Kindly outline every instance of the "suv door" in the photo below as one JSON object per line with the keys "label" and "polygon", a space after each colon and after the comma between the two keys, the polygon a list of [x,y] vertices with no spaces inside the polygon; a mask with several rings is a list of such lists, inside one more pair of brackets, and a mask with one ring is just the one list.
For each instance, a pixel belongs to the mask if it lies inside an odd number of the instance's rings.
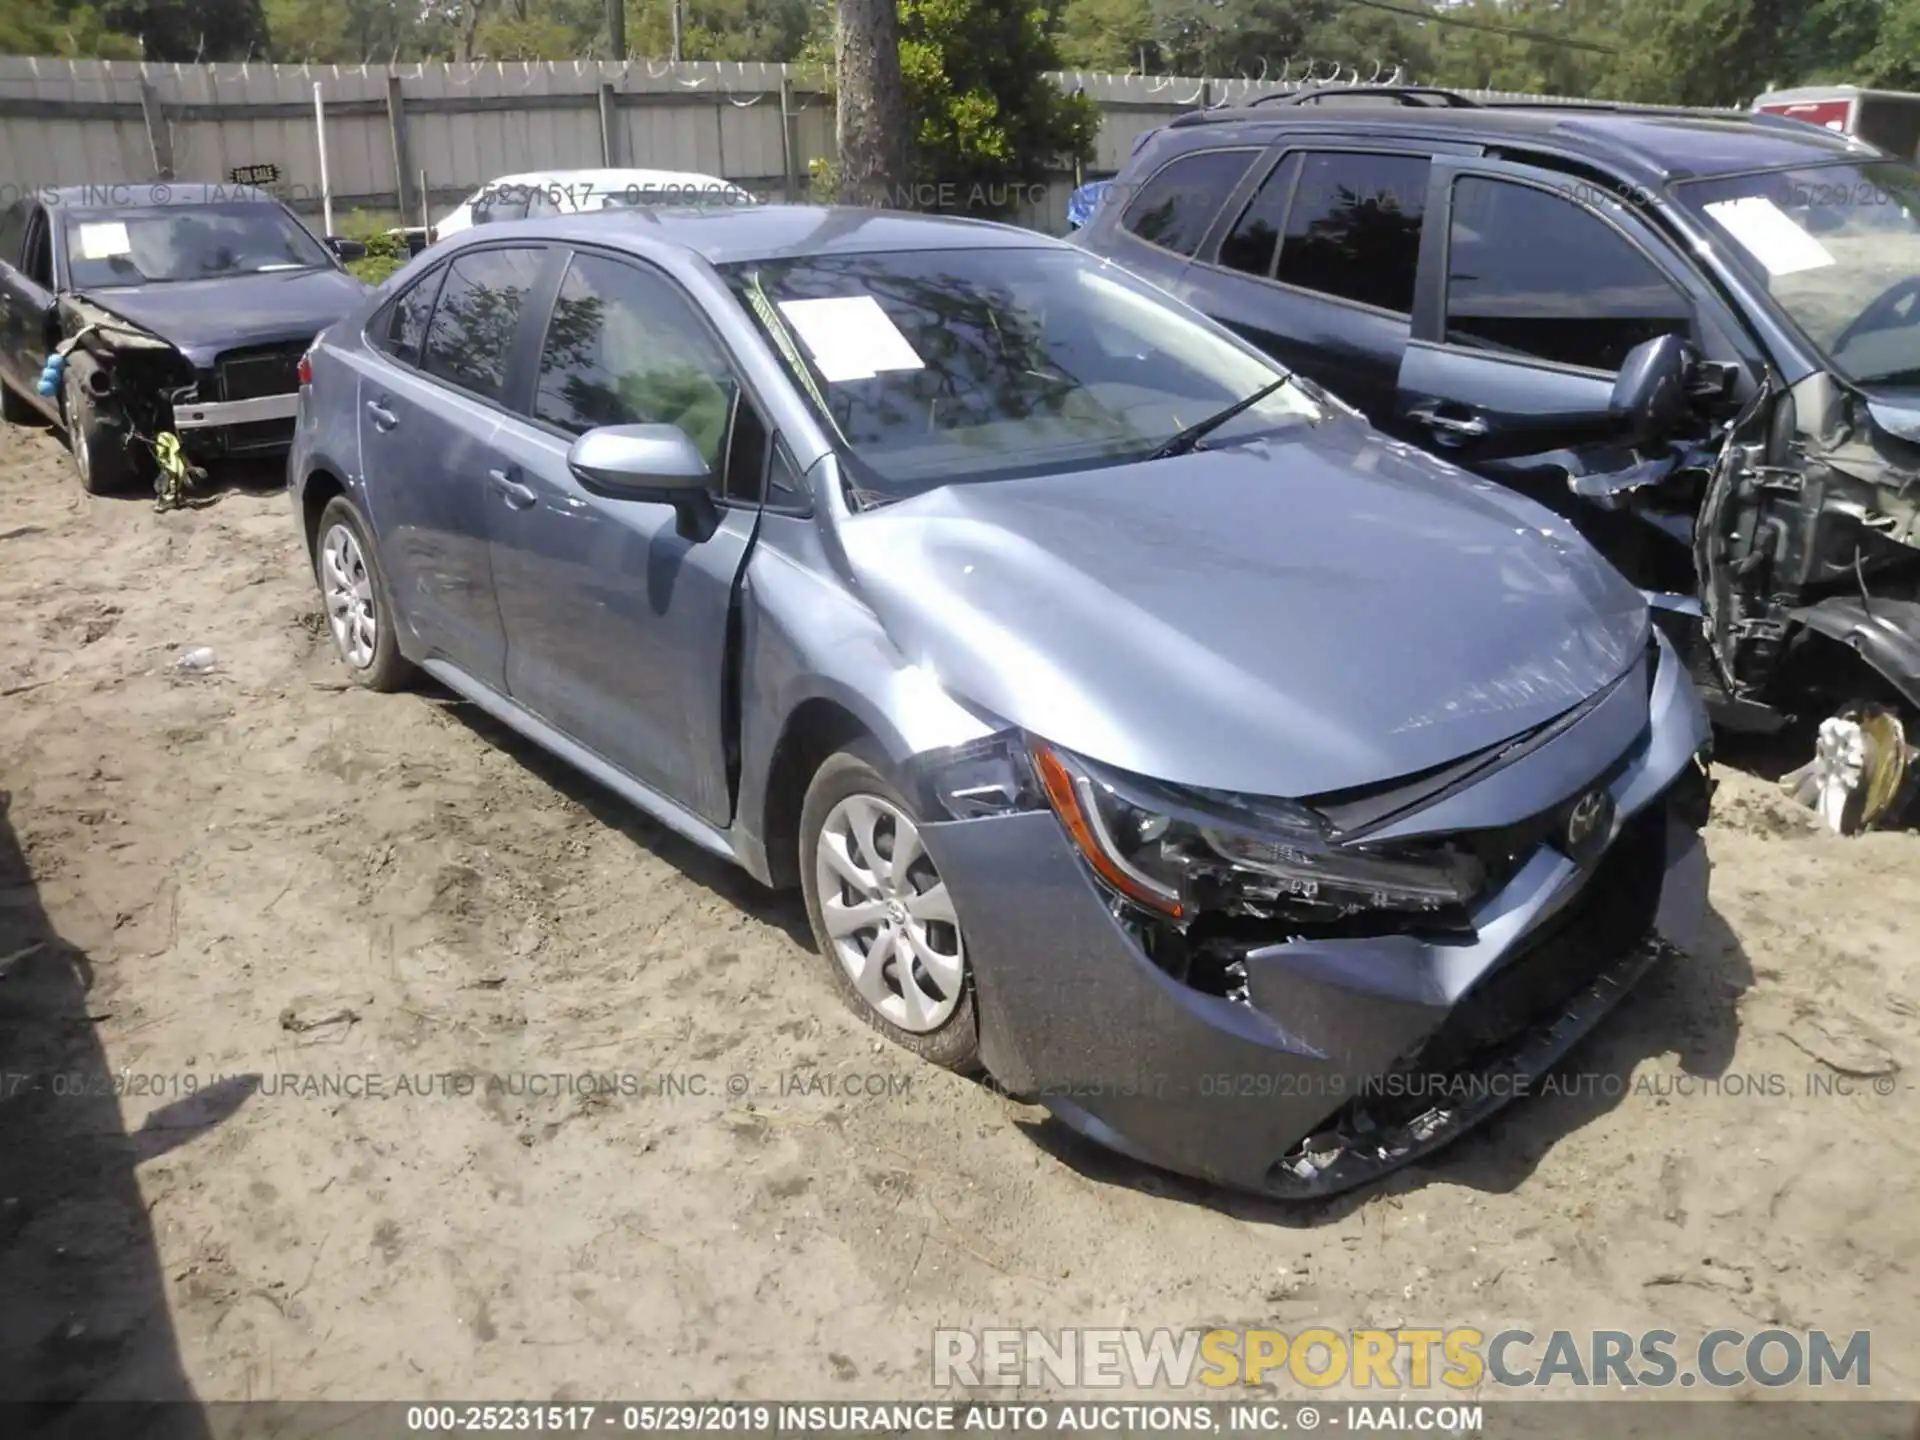
{"label": "suv door", "polygon": [[1604,421],[1620,362],[1638,343],[1670,333],[1703,345],[1714,358],[1728,358],[1718,328],[1701,324],[1705,286],[1648,225],[1595,185],[1569,177],[1485,161],[1437,165],[1414,333],[1401,366],[1393,428],[1420,445],[1496,476],[1523,466],[1512,463],[1552,451],[1593,460],[1592,469],[1616,469],[1623,465],[1617,428]]}
{"label": "suv door", "polygon": [[[688,295],[664,272],[641,260],[580,248],[571,254],[544,329],[526,412],[495,435],[504,471],[487,505],[495,584],[507,637],[507,683],[514,700],[616,768],[718,826],[733,818],[723,695],[729,620],[735,589],[757,526],[771,438],[762,410],[743,386],[723,344]],[[602,425],[676,423],[691,436],[710,466],[718,525],[704,540],[684,536],[674,505],[595,491],[572,472],[567,455],[575,438]]]}
{"label": "suv door", "polygon": [[369,340],[373,347],[359,384],[361,460],[396,606],[431,658],[446,659],[494,690],[505,688],[506,639],[493,588],[486,505],[504,460],[494,441],[526,362],[520,342],[523,314],[529,310],[552,250],[523,245],[466,249],[413,284],[377,316]]}
{"label": "suv door", "polygon": [[1427,151],[1398,150],[1391,141],[1358,148],[1322,144],[1281,153],[1238,212],[1186,274],[1182,288],[1191,303],[1355,406],[1380,425],[1392,417],[1399,365],[1409,338],[1431,164]]}

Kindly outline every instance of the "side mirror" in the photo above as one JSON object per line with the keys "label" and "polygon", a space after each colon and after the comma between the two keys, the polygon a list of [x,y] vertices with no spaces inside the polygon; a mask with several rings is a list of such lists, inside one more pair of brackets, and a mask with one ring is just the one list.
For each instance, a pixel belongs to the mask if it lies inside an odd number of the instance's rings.
{"label": "side mirror", "polygon": [[1608,407],[1610,418],[1624,425],[1635,443],[1644,443],[1667,436],[1684,425],[1692,413],[1689,381],[1696,357],[1690,345],[1679,336],[1665,335],[1642,343],[1628,353],[1618,372]]}
{"label": "side mirror", "polygon": [[328,236],[326,243],[338,259],[345,263],[366,258],[369,247],[359,241],[339,236]]}
{"label": "side mirror", "polygon": [[719,518],[709,487],[711,471],[697,446],[681,427],[669,424],[608,425],[587,432],[574,441],[568,452],[568,466],[586,487],[611,498],[672,504],[677,512],[679,534],[696,542],[709,538]]}

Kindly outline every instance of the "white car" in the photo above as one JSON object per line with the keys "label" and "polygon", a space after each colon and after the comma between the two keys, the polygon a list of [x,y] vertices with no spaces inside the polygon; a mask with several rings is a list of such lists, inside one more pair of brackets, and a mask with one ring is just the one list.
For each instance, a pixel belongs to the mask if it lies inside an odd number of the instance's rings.
{"label": "white car", "polygon": [[725,179],[692,172],[644,169],[594,169],[527,173],[498,178],[483,186],[438,222],[432,238],[440,239],[483,223],[590,211],[617,206],[709,204],[758,205],[758,198]]}

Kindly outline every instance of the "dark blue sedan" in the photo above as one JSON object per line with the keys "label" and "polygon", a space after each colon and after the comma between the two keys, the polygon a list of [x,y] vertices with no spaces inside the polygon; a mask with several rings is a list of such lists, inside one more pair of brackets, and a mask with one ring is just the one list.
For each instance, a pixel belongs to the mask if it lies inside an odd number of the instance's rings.
{"label": "dark blue sedan", "polygon": [[89,492],[105,493],[151,482],[165,435],[177,435],[181,454],[195,459],[285,451],[292,438],[300,359],[313,337],[352,306],[367,289],[341,263],[365,251],[353,241],[317,239],[285,206],[263,191],[247,187],[156,183],[43,189],[17,200],[0,218],[0,409],[12,423],[52,422],[66,428],[80,481]]}

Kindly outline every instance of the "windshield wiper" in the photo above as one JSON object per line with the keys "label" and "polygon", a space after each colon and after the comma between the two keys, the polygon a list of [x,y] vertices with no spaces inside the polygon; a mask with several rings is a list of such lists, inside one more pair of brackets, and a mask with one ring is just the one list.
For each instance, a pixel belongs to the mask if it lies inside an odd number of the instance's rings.
{"label": "windshield wiper", "polygon": [[1254,405],[1292,382],[1292,376],[1288,374],[1280,377],[1238,401],[1177,432],[1146,458],[1154,460],[1186,454],[1195,450],[1206,436],[1244,412]]}

